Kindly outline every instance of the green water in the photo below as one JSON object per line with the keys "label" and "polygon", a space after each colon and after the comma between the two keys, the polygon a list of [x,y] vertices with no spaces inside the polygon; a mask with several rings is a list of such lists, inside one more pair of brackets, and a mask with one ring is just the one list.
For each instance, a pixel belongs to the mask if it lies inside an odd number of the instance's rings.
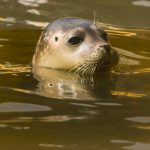
{"label": "green water", "polygon": [[[0,3],[0,150],[60,150],[58,149],[73,150],[150,150],[150,77],[150,18],[150,0],[99,0],[91,1],[79,0],[75,1],[63,0],[2,0]],[[46,69],[37,69],[32,74],[30,65],[37,41],[42,30],[46,24],[58,18],[70,16],[91,19],[93,20],[94,12],[96,17],[109,34],[110,42],[119,52],[122,59],[119,70],[117,67],[116,73],[107,74],[103,73],[99,75],[94,79],[86,79],[80,78],[69,72]]]}

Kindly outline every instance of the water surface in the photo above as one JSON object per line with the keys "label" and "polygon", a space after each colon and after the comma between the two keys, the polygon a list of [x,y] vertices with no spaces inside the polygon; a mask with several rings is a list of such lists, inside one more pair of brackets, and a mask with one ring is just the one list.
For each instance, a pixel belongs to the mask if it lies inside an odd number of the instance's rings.
{"label": "water surface", "polygon": [[[150,150],[150,144],[150,80],[149,76],[150,68],[150,22],[149,18],[150,14],[150,0],[99,0],[92,1],[78,0],[75,2],[67,0],[2,0],[0,3],[0,150],[24,150],[28,149],[37,150],[57,149],[94,150]],[[101,74],[94,79],[85,79],[78,77],[74,74],[61,71],[46,69],[37,69],[33,74],[31,71],[31,62],[38,38],[42,30],[47,24],[55,19],[63,17],[80,17],[94,20],[94,14],[97,21],[105,28],[109,35],[112,46],[118,50],[122,58],[120,68],[116,68],[115,73],[107,74]]]}

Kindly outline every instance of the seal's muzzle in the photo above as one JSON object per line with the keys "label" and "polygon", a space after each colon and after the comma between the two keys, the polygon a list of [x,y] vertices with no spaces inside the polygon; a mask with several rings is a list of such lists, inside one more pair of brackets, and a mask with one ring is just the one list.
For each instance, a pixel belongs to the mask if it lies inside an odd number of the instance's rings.
{"label": "seal's muzzle", "polygon": [[114,51],[110,45],[102,45],[104,46],[100,46],[97,50],[98,51],[102,51],[102,56],[99,57],[99,61],[96,63],[98,63],[96,69],[96,71],[109,71],[113,66],[117,65],[119,61],[119,57],[117,52],[115,50]]}
{"label": "seal's muzzle", "polygon": [[[75,72],[83,75],[92,75],[99,71],[108,71],[114,66],[118,63],[119,59],[117,52],[113,50],[112,49],[110,45],[102,45],[98,47],[93,53],[77,66],[74,69],[77,71]],[[114,58],[115,56],[115,60]]]}

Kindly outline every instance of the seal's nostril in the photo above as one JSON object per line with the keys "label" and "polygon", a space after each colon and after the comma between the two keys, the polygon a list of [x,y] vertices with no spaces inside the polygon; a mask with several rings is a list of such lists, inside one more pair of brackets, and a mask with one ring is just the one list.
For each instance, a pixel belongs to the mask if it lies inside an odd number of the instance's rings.
{"label": "seal's nostril", "polygon": [[110,45],[103,45],[103,46],[107,53],[110,53],[111,48]]}

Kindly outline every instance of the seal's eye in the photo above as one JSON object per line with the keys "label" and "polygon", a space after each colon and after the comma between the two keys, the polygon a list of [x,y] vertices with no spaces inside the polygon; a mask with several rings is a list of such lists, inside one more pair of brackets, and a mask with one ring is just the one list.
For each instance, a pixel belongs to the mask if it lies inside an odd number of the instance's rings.
{"label": "seal's eye", "polygon": [[73,46],[77,46],[81,44],[83,42],[83,38],[76,36],[72,37],[68,40],[68,42],[69,44]]}

